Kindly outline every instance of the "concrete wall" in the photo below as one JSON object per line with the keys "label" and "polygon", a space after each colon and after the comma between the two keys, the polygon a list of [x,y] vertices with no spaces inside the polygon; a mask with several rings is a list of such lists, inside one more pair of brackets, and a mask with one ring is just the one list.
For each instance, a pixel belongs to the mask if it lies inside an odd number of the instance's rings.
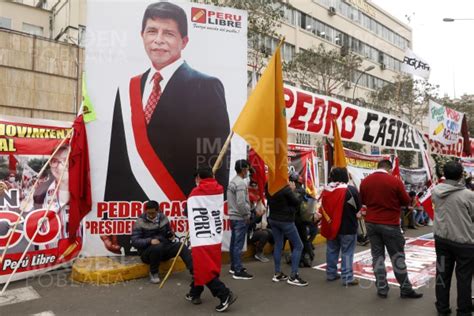
{"label": "concrete wall", "polygon": [[0,110],[2,114],[39,118],[63,120],[70,120],[74,119],[81,98],[80,79],[82,71],[83,51],[76,46],[47,40],[43,38],[17,33],[13,31],[0,30]]}

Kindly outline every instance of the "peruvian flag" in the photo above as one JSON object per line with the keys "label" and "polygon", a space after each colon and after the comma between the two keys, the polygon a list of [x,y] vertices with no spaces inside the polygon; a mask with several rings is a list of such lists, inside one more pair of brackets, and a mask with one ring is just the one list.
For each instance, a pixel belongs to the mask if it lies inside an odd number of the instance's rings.
{"label": "peruvian flag", "polygon": [[197,187],[193,189],[187,201],[187,206],[190,240],[192,248],[192,252],[194,275],[194,283],[198,286],[206,284],[219,275],[221,270],[221,251],[222,237],[224,228],[223,224],[224,202],[223,187],[213,178],[208,178],[200,181]]}
{"label": "peruvian flag", "polygon": [[346,193],[348,189],[347,184],[343,183],[335,183],[333,182],[328,184],[323,191],[320,198],[321,202],[320,213],[322,214],[321,225],[321,235],[325,237],[326,239],[331,240],[335,239],[339,231],[342,219],[343,209],[345,201]]}

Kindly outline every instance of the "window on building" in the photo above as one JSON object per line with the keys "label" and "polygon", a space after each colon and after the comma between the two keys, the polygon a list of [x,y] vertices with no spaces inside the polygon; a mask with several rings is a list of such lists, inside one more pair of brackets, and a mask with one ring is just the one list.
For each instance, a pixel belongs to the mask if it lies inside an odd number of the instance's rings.
{"label": "window on building", "polygon": [[34,35],[43,36],[43,27],[27,23],[23,23],[22,27],[22,31]]}
{"label": "window on building", "polygon": [[10,30],[11,26],[11,20],[10,18],[0,17],[0,27],[5,28],[9,28]]}
{"label": "window on building", "polygon": [[295,54],[295,46],[292,45],[287,43],[284,43],[282,47],[282,51],[283,59],[285,62],[288,62],[292,60]]}
{"label": "window on building", "polygon": [[292,25],[296,25],[295,20],[295,10],[292,9],[285,5],[283,7],[282,5],[283,16],[284,20],[290,24]]}

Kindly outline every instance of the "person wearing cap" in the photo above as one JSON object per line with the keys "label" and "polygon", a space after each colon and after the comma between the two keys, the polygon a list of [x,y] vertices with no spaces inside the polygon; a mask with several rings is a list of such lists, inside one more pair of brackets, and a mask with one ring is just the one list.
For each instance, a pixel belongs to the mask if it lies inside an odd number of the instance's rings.
{"label": "person wearing cap", "polygon": [[228,209],[231,227],[231,238],[229,250],[231,261],[230,273],[233,274],[233,279],[248,280],[253,278],[252,274],[247,273],[246,269],[242,267],[241,258],[241,253],[245,242],[246,234],[248,230],[250,222],[251,210],[247,184],[244,179],[248,177],[250,165],[246,159],[236,160],[235,167],[236,175],[231,181],[227,189],[227,193]]}
{"label": "person wearing cap", "polygon": [[[152,200],[145,203],[144,207],[145,211],[136,221],[133,228],[131,240],[132,246],[136,248],[143,262],[150,265],[150,282],[155,284],[160,283],[159,272],[159,266],[162,261],[166,261],[176,256],[181,245],[181,242],[174,242],[175,235],[171,228],[170,223],[166,215],[159,211],[159,207],[158,202]],[[190,250],[185,245],[179,255],[192,275],[193,268]]]}

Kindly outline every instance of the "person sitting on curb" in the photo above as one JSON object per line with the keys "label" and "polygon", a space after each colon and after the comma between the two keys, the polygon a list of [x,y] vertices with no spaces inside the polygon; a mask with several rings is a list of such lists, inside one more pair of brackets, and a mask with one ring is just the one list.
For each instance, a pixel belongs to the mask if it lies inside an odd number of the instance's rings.
{"label": "person sitting on curb", "polygon": [[[167,216],[160,212],[158,202],[154,201],[149,201],[144,204],[145,211],[136,221],[133,228],[131,240],[132,246],[136,248],[143,262],[150,265],[150,282],[155,284],[160,283],[159,272],[159,266],[162,261],[166,261],[175,257],[181,245],[181,242],[174,242],[175,236],[170,226]],[[190,250],[185,245],[180,254],[181,258],[192,275],[193,268]]]}

